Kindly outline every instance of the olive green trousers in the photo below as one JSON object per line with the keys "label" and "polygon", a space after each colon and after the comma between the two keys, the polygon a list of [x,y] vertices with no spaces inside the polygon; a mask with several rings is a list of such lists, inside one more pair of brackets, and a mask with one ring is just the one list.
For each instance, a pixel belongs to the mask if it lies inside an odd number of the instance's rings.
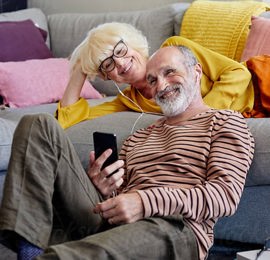
{"label": "olive green trousers", "polygon": [[198,251],[194,233],[182,222],[182,216],[154,217],[141,220],[135,223],[116,226],[109,226],[98,214],[94,214],[92,210],[98,202],[102,201],[102,197],[91,182],[81,164],[72,144],[54,117],[48,114],[25,115],[18,125],[14,134],[11,157],[5,183],[3,198],[0,213],[0,229],[3,233],[7,231],[16,233],[35,245],[47,250],[37,259],[173,259],[194,260],[198,259]]}

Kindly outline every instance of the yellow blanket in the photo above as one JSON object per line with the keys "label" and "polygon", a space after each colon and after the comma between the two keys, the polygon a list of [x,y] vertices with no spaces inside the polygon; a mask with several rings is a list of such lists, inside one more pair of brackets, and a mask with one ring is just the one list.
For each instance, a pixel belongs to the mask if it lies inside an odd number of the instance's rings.
{"label": "yellow blanket", "polygon": [[258,15],[265,11],[270,10],[270,6],[263,2],[247,1],[202,1],[194,1],[187,10],[184,16],[181,28],[180,35],[196,42],[204,46],[235,60],[240,61],[241,55],[244,48],[250,25],[252,15]]}

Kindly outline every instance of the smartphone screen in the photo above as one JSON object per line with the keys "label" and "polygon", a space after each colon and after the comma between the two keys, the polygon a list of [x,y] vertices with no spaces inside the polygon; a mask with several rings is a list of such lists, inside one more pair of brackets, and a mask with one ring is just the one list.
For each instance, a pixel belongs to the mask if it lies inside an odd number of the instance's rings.
{"label": "smartphone screen", "polygon": [[96,132],[94,132],[93,135],[94,146],[95,154],[95,158],[97,158],[106,150],[110,148],[111,150],[112,148],[112,154],[107,159],[104,163],[101,169],[103,169],[114,162],[118,160],[118,155],[117,144],[116,135],[112,133]]}

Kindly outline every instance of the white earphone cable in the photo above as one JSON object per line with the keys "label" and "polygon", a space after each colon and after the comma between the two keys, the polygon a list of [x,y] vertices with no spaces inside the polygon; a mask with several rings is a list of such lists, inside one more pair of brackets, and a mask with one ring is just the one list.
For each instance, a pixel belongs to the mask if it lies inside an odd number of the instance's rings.
{"label": "white earphone cable", "polygon": [[124,94],[119,87],[115,81],[113,81],[113,82],[117,89],[119,93],[127,99],[136,106],[140,109],[141,113],[137,119],[136,119],[134,124],[133,125],[131,132],[131,135],[134,131],[135,127],[137,123],[144,114],[148,114],[155,115],[163,116],[163,114],[162,113],[148,112],[144,112],[142,108],[135,102]]}
{"label": "white earphone cable", "polygon": [[117,89],[119,93],[127,99],[136,106],[140,109],[141,113],[135,121],[133,125],[130,133],[132,134],[133,133],[137,123],[144,114],[145,113],[141,107],[131,99],[124,94],[119,87],[115,81],[113,81],[113,82]]}

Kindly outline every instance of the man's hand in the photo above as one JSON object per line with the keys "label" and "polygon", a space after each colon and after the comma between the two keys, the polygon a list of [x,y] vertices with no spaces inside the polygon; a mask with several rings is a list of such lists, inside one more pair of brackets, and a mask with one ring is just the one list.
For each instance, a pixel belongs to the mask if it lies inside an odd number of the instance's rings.
{"label": "man's hand", "polygon": [[115,197],[109,199],[101,203],[98,203],[94,209],[94,213],[100,214],[103,218],[107,219],[110,224],[123,224],[136,222],[138,220],[143,218],[144,210],[143,204],[140,195],[136,192],[133,193],[121,194]]}
{"label": "man's hand", "polygon": [[[123,182],[124,169],[122,168],[124,164],[123,160],[119,160],[112,164],[108,166],[101,171],[101,168],[103,164],[113,151],[111,149],[107,149],[101,156],[95,160],[95,156],[94,152],[90,152],[90,166],[88,170],[88,175],[92,182],[99,191],[103,196],[103,197],[107,197],[111,195],[116,189],[120,187]],[[112,172],[117,171],[112,176],[108,177]]]}

